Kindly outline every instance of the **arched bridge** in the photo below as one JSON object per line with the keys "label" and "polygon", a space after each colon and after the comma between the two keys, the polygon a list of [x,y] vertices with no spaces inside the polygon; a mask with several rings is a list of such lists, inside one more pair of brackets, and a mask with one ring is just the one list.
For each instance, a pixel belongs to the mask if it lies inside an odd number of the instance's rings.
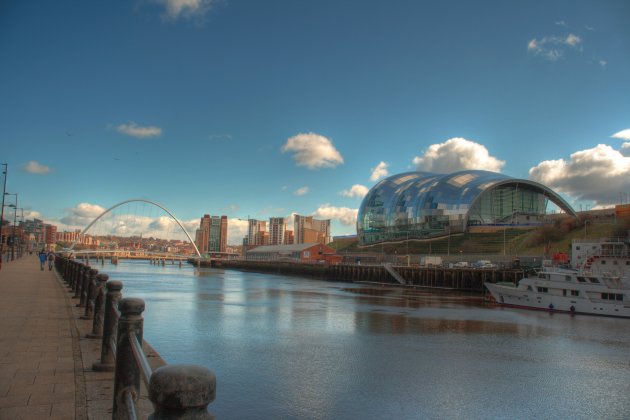
{"label": "arched bridge", "polygon": [[[201,255],[194,241],[178,219],[170,210],[156,202],[144,199],[129,199],[116,204],[106,210],[97,217],[82,230],[78,238],[75,239],[67,251],[77,254],[105,254],[109,256],[117,255],[123,257],[140,258],[144,257],[149,258],[164,258],[167,256],[162,252],[152,252],[144,251],[140,252],[135,250],[97,250],[74,251],[74,247],[97,222],[113,210],[126,204],[136,202],[147,203],[160,209],[166,213],[174,221],[184,234],[194,249],[197,257],[201,258]],[[169,260],[173,255],[169,254]],[[183,259],[185,256],[181,256]]]}

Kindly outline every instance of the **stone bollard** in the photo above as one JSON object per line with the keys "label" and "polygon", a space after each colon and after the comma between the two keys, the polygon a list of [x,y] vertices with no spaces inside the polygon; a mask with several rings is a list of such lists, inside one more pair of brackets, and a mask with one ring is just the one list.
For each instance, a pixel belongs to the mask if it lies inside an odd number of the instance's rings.
{"label": "stone bollard", "polygon": [[[75,268],[74,285],[74,289],[75,293],[73,297],[76,298],[80,298],[81,296],[81,289],[83,282],[82,283],[84,268],[86,267],[77,261],[74,262]],[[79,306],[78,303],[77,306]]]}
{"label": "stone bollard", "polygon": [[101,338],[103,333],[103,328],[105,309],[106,288],[105,286],[109,276],[105,274],[98,274],[96,277],[96,282],[95,293],[96,297],[94,300],[94,316],[92,332],[86,335],[87,338]]}
{"label": "stone bollard", "polygon": [[84,315],[79,318],[81,319],[88,320],[93,318],[94,310],[94,303],[96,296],[96,277],[99,271],[95,269],[89,269],[87,279],[87,287],[85,291],[85,310]]}
{"label": "stone bollard", "polygon": [[216,397],[216,379],[214,373],[205,367],[193,365],[167,365],[157,369],[151,376],[149,387],[149,398],[153,404],[154,412],[148,418],[154,420],[177,419],[214,419],[213,415],[208,412],[208,406]]}
{"label": "stone bollard", "polygon": [[142,347],[143,320],[142,315],[146,305],[142,299],[134,298],[124,298],[119,301],[118,305],[121,315],[118,324],[116,351],[116,361],[114,381],[114,386],[113,411],[112,415],[114,419],[119,419],[127,418],[128,411],[125,404],[128,394],[131,394],[132,400],[135,401],[139,398],[140,393],[141,371],[135,360],[132,347],[131,334],[135,336]]}
{"label": "stone bollard", "polygon": [[92,369],[95,371],[113,371],[115,367],[115,362],[113,350],[110,346],[110,341],[116,337],[118,323],[116,310],[118,303],[122,296],[121,292],[123,285],[121,281],[111,280],[106,283],[107,292],[105,301],[102,342],[101,349],[101,362],[93,364]]}
{"label": "stone bollard", "polygon": [[79,293],[79,303],[75,306],[80,307],[84,307],[86,303],[87,292],[87,288],[89,279],[89,272],[90,268],[82,263],[80,272],[81,274],[78,279],[79,287],[78,285]]}

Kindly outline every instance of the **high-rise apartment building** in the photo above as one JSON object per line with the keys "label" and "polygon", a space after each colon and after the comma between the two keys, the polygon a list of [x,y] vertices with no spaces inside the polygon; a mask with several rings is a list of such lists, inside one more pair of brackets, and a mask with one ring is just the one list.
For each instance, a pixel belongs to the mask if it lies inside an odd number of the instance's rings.
{"label": "high-rise apartment building", "polygon": [[195,235],[195,242],[200,253],[203,254],[215,252],[226,252],[227,242],[227,229],[228,225],[227,216],[218,216],[204,215],[200,221],[200,226]]}
{"label": "high-rise apartment building", "polygon": [[268,245],[269,237],[267,230],[267,222],[254,219],[248,219],[248,228],[247,245]]}
{"label": "high-rise apartment building", "polygon": [[287,219],[283,217],[273,217],[269,219],[269,245],[280,245],[284,244],[286,228],[287,228]]}
{"label": "high-rise apartment building", "polygon": [[287,230],[289,229],[285,230],[284,240],[284,244],[288,245],[290,244],[294,244],[294,231],[292,230]]}
{"label": "high-rise apartment building", "polygon": [[295,214],[294,217],[294,242],[297,244],[316,242],[326,244],[330,242],[330,219],[321,220],[314,219],[313,216],[303,216]]}

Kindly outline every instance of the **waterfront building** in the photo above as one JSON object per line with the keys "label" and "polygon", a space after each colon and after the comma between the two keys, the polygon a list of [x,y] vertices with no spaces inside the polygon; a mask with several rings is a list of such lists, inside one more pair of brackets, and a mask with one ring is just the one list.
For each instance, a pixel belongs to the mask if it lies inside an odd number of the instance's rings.
{"label": "waterfront building", "polygon": [[57,227],[56,225],[46,224],[44,226],[44,242],[48,245],[55,244],[57,239],[56,240]]}
{"label": "waterfront building", "polygon": [[285,234],[287,226],[287,219],[283,217],[273,217],[269,219],[269,245],[279,245],[284,244]]}
{"label": "waterfront building", "polygon": [[320,243],[311,243],[284,245],[276,245],[260,246],[250,249],[245,252],[245,259],[249,261],[278,261],[307,263],[317,263],[336,264],[343,260],[341,256],[336,254],[336,250]]}
{"label": "waterfront building", "polygon": [[424,172],[409,172],[391,176],[377,183],[366,195],[358,211],[357,232],[361,244],[368,244],[395,240],[424,239],[483,229],[528,228],[537,227],[546,222],[547,208],[550,201],[567,215],[576,216],[575,212],[568,203],[548,187],[532,181],[513,178],[502,174],[480,170],[467,170],[449,174],[436,174]]}
{"label": "waterfront building", "polygon": [[293,244],[294,242],[294,231],[292,230],[288,230],[288,228],[285,232],[283,243],[288,245],[289,244]]}
{"label": "waterfront building", "polygon": [[327,244],[331,241],[330,230],[330,219],[322,220],[313,219],[313,216],[303,216],[296,214],[294,216],[294,243],[299,244],[314,242],[318,242],[323,244]]}
{"label": "waterfront building", "polygon": [[269,235],[267,231],[267,225],[266,221],[264,221],[253,219],[248,219],[248,226],[247,245],[251,246],[254,245],[267,245],[269,240]]}
{"label": "waterfront building", "polygon": [[213,216],[205,214],[200,221],[200,226],[195,235],[195,243],[201,254],[205,254],[213,252],[225,252],[227,244],[227,216]]}

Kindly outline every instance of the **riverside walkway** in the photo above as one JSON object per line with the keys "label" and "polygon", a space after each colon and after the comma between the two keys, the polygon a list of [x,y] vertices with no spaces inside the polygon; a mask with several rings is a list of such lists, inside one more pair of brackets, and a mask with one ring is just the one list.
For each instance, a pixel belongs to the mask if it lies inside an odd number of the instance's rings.
{"label": "riverside walkway", "polygon": [[100,357],[100,340],[84,338],[91,326],[91,322],[78,319],[83,308],[77,308],[67,288],[54,270],[41,271],[37,255],[27,255],[17,260],[3,263],[0,273],[0,356],[0,419],[38,419],[43,418],[66,419],[99,419],[111,418],[113,386],[113,373],[92,372],[91,365]]}

